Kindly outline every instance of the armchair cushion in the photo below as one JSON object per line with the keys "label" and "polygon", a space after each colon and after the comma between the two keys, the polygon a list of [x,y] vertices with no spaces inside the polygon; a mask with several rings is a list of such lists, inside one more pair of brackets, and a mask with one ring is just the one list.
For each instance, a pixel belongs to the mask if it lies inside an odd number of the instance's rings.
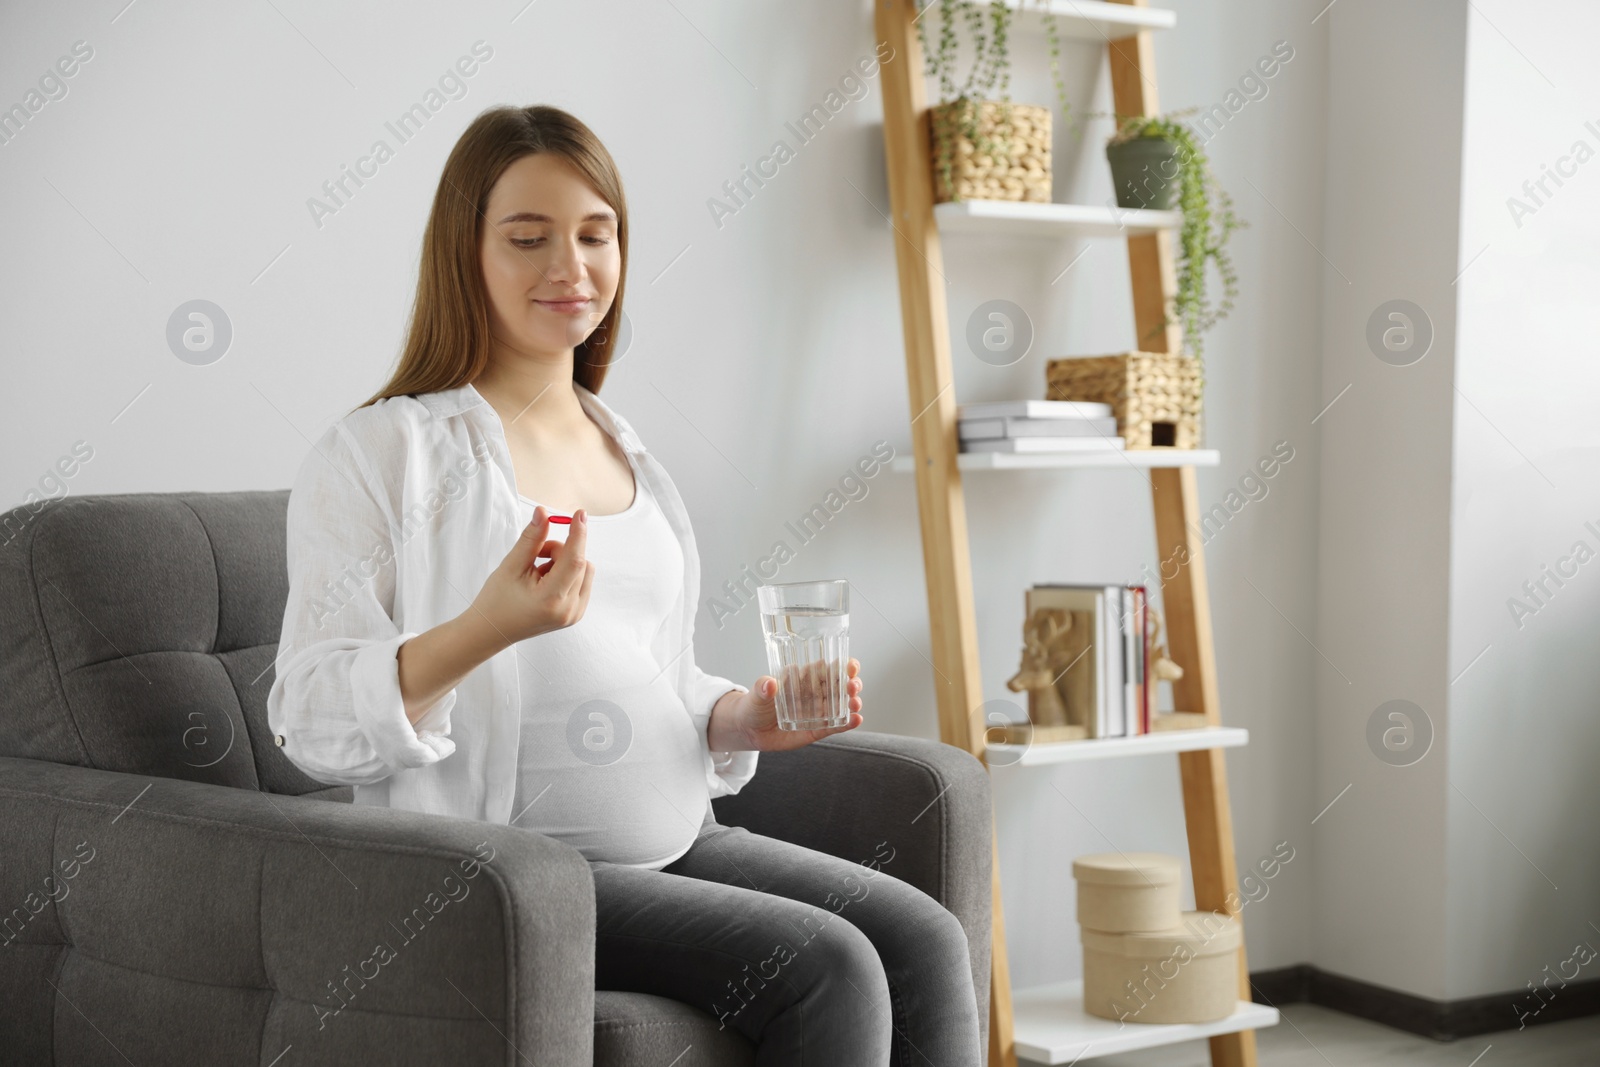
{"label": "armchair cushion", "polygon": [[752,1067],[755,1063],[755,1047],[732,1027],[722,1028],[709,1013],[675,1000],[643,993],[596,991],[594,1003],[594,1067],[640,1067],[645,1064],[678,1067]]}

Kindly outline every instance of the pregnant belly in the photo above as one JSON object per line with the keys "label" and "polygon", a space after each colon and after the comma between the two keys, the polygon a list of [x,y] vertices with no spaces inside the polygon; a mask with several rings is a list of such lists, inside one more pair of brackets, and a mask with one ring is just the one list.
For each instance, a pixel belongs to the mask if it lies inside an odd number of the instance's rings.
{"label": "pregnant belly", "polygon": [[518,798],[513,811],[515,825],[551,836],[577,847],[587,859],[629,864],[653,863],[683,849],[697,834],[709,800],[701,746],[694,725],[666,677],[645,685],[603,687],[582,696],[541,700],[525,711],[519,748]]}

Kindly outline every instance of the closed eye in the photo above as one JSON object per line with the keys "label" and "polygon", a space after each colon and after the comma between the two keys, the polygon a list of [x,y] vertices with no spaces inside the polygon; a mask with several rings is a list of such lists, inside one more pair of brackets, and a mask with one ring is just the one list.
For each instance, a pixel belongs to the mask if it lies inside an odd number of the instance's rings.
{"label": "closed eye", "polygon": [[[510,242],[519,247],[526,248],[534,247],[546,239],[541,237],[539,238],[512,238]],[[585,236],[580,239],[597,247],[606,245],[610,243],[609,238]]]}

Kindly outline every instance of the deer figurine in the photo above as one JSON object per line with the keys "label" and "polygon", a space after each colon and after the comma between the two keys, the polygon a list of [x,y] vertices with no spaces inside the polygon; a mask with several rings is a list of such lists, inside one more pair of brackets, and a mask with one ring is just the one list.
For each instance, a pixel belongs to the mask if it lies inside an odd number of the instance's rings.
{"label": "deer figurine", "polygon": [[1024,644],[1019,669],[1005,684],[1013,692],[1027,691],[1029,695],[1029,716],[1035,726],[1064,726],[1068,724],[1067,708],[1055,683],[1060,672],[1065,669],[1069,662],[1064,653],[1064,640],[1070,632],[1072,623],[1067,611],[1057,608],[1041,608],[1035,610],[1024,623]]}
{"label": "deer figurine", "polygon": [[[1146,604],[1146,611],[1150,628],[1152,657],[1151,674],[1152,679],[1157,682],[1164,681],[1173,682],[1183,677],[1183,668],[1171,660],[1163,638],[1163,619],[1153,606]],[[1155,696],[1152,690],[1152,701]]]}

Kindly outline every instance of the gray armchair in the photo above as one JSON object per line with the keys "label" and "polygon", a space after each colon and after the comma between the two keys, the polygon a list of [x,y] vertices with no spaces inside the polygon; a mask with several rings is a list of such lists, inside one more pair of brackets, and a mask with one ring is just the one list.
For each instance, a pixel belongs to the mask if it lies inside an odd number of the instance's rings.
{"label": "gray armchair", "polygon": [[[283,529],[288,491],[117,495],[66,499],[0,516],[0,1049],[5,1063],[408,1064],[471,1063],[704,1067],[753,1064],[753,1046],[698,1008],[655,996],[594,990],[594,895],[589,866],[574,848],[535,833],[497,825],[349,804],[350,792],[308,779],[273,745],[264,710],[287,590]],[[990,798],[988,774],[970,754],[935,742],[854,730],[794,752],[763,754],[757,776],[738,794],[713,801],[718,820],[856,861],[887,840],[896,851],[887,872],[924,890],[959,918],[966,930],[986,1046],[990,958]]]}

